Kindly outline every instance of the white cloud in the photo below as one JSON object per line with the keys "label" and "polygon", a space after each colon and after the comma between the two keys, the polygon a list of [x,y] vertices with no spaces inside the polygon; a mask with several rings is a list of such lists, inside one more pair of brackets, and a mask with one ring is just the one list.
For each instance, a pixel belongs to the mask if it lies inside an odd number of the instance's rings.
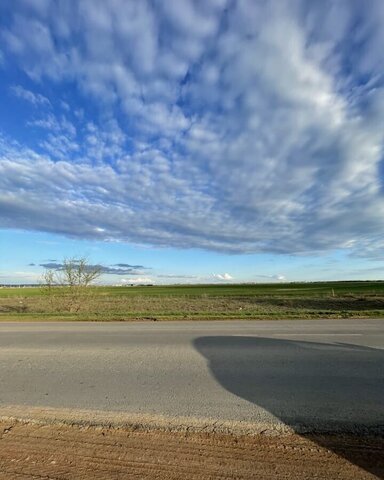
{"label": "white cloud", "polygon": [[226,281],[233,280],[233,278],[230,274],[226,273],[222,273],[224,274],[212,274],[212,277],[217,280]]}
{"label": "white cloud", "polygon": [[285,281],[286,279],[287,278],[283,275],[279,275],[281,274],[277,275],[274,275],[273,278],[279,281]]}
{"label": "white cloud", "polygon": [[26,89],[19,85],[15,85],[10,88],[12,93],[16,96],[36,106],[50,106],[51,104],[48,98],[38,93],[35,93],[27,89]]}
{"label": "white cloud", "polygon": [[156,278],[173,279],[198,279],[199,277],[195,275],[171,274],[161,274],[159,275],[155,275],[158,277]]}
{"label": "white cloud", "polygon": [[258,278],[263,278],[280,281],[286,281],[286,277],[284,275],[280,274],[267,275],[265,274],[261,274],[257,275],[253,275]]}
{"label": "white cloud", "polygon": [[122,283],[125,284],[152,284],[155,282],[149,277],[132,277],[134,278],[130,278],[121,280]]}
{"label": "white cloud", "polygon": [[37,273],[18,271],[15,272],[13,271],[8,272],[4,271],[0,271],[0,284],[20,284],[25,282],[30,283],[34,283],[39,284],[42,280],[41,274]]}

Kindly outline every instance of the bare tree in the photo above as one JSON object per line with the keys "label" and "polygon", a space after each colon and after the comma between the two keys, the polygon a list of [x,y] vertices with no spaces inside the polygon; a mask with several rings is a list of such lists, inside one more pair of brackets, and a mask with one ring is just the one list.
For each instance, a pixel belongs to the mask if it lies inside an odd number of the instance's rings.
{"label": "bare tree", "polygon": [[92,265],[89,264],[86,258],[73,259],[64,259],[61,273],[62,272],[61,276],[63,283],[73,288],[80,287],[89,287],[96,279],[100,277],[101,273],[101,267]]}
{"label": "bare tree", "polygon": [[53,270],[47,270],[42,274],[41,284],[41,288],[44,295],[47,295],[50,304],[53,309],[57,308],[57,301],[55,293],[55,289],[58,285],[57,286],[56,272]]}
{"label": "bare tree", "polygon": [[79,258],[73,258],[65,259],[57,270],[47,269],[43,275],[43,288],[51,300],[51,304],[60,309],[63,308],[72,312],[78,312],[86,296],[90,294],[90,288],[94,281],[98,279],[102,273],[100,266],[90,265],[86,258],[83,257]]}

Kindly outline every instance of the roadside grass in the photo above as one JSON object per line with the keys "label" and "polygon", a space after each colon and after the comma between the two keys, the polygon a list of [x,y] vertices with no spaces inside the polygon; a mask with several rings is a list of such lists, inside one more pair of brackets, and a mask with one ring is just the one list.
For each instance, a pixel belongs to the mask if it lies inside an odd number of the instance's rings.
{"label": "roadside grass", "polygon": [[81,301],[81,306],[76,314],[67,311],[65,289],[56,288],[53,295],[49,295],[40,288],[0,288],[0,321],[150,321],[178,320],[269,319],[352,318],[384,317],[384,282],[326,282],[318,283],[265,284],[245,285],[207,285],[128,287],[95,287],[89,288]]}

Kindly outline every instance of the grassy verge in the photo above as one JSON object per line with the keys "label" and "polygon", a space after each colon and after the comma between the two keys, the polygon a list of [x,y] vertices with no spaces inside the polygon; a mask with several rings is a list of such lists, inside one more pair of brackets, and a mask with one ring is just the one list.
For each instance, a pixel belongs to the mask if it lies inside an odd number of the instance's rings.
{"label": "grassy verge", "polygon": [[97,287],[86,289],[76,312],[70,311],[68,304],[68,296],[58,287],[51,296],[39,288],[0,288],[0,321],[143,321],[186,320],[265,319],[360,318],[384,317],[384,282],[333,282],[331,283],[316,283],[241,285],[217,285],[142,287]]}

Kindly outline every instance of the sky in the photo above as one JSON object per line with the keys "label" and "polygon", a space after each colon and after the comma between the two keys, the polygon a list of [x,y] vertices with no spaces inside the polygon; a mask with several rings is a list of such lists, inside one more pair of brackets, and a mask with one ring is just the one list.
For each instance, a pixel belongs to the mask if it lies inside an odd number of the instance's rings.
{"label": "sky", "polygon": [[384,279],[384,188],[384,1],[378,0],[15,0],[0,3],[0,283],[38,282],[45,268],[59,269],[64,259],[86,257],[90,264],[103,266],[102,284],[313,281],[318,280]]}

